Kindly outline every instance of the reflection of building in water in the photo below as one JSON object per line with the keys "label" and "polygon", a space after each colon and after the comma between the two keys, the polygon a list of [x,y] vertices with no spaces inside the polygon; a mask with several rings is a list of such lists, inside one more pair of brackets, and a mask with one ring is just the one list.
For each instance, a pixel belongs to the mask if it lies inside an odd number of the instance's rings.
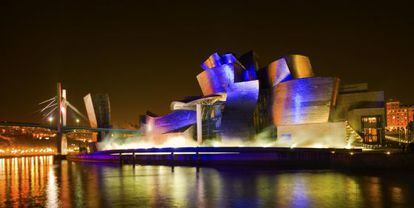
{"label": "reflection of building in water", "polygon": [[310,146],[320,143],[325,146],[340,147],[355,142],[378,143],[382,141],[384,126],[384,96],[382,91],[369,91],[366,84],[343,85],[337,77],[319,77],[315,75],[308,57],[300,55],[292,55],[283,57],[260,69],[256,56],[252,51],[237,58],[231,53],[221,55],[217,53],[213,54],[204,61],[200,67],[204,70],[196,76],[202,92],[202,96],[192,97],[171,103],[171,113],[164,116],[157,116],[151,113],[141,117],[142,130],[149,138],[162,143],[167,138],[173,136],[191,136],[201,144],[211,139],[216,139],[224,142],[241,141],[251,141],[257,139],[257,133],[267,132],[266,137],[276,139],[285,145],[292,146]]}

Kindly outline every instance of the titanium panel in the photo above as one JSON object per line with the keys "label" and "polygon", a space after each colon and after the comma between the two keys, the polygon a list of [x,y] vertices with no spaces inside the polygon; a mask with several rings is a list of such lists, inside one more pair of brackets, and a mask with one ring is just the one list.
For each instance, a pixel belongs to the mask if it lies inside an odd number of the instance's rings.
{"label": "titanium panel", "polygon": [[93,105],[91,94],[87,94],[84,98],[84,101],[87,113],[88,118],[90,125],[93,128],[98,128],[97,121]]}
{"label": "titanium panel", "polygon": [[314,77],[312,78],[307,78],[292,80],[278,84],[273,90],[273,97],[272,112],[273,122],[275,126],[286,125],[306,124],[313,123],[323,123],[329,121],[332,108],[335,102],[336,95],[338,91],[338,85],[339,79],[328,77]]}
{"label": "titanium panel", "polygon": [[228,53],[221,56],[221,64],[230,64],[237,63],[238,61],[234,55],[230,53]]}
{"label": "titanium panel", "polygon": [[308,57],[301,55],[291,55],[284,58],[286,59],[286,60],[290,70],[294,78],[302,78],[313,77],[314,75],[310,61]]}
{"label": "titanium panel", "polygon": [[196,123],[196,111],[194,110],[176,110],[171,113],[164,116],[154,117],[152,117],[148,115],[146,117],[146,133],[153,134],[161,134],[179,129]]}
{"label": "titanium panel", "polygon": [[235,76],[234,69],[233,65],[226,64],[215,68],[205,70],[198,75],[197,74],[197,79],[204,96],[225,92],[229,85],[233,84],[235,79]]}
{"label": "titanium panel", "polygon": [[227,92],[227,98],[225,106],[222,117],[222,124],[221,128],[222,132],[222,140],[245,140],[250,138],[254,132],[253,121],[253,115],[257,104],[259,93],[259,80],[254,80],[252,81],[242,82],[236,83],[230,87]]}
{"label": "titanium panel", "polygon": [[231,53],[228,53],[221,56],[217,53],[215,53],[211,55],[210,54],[209,58],[204,61],[201,66],[204,70],[215,68],[225,64],[229,64],[238,63],[238,61],[235,56]]}
{"label": "titanium panel", "polygon": [[217,53],[215,53],[211,55],[203,62],[204,63],[200,66],[205,70],[217,67],[221,65],[221,58],[219,54]]}
{"label": "titanium panel", "polygon": [[292,80],[294,78],[293,77],[290,71],[285,58],[281,58],[269,64],[268,67],[267,71],[268,75],[269,86],[275,86],[280,83],[284,81]]}
{"label": "titanium panel", "polygon": [[91,126],[91,127],[100,128],[110,128],[111,126],[110,105],[109,96],[106,94],[89,94],[84,97],[84,100],[88,116]]}
{"label": "titanium panel", "polygon": [[257,72],[259,69],[259,65],[258,63],[256,54],[252,51],[247,52],[249,53],[244,54],[241,56],[239,58],[241,65],[243,65],[245,69],[243,72],[243,81],[249,81],[258,79]]}

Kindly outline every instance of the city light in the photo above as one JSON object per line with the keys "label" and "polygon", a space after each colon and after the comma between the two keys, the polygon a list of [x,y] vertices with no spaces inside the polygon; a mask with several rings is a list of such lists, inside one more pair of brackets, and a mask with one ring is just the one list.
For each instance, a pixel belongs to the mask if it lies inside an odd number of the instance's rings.
{"label": "city light", "polygon": [[40,155],[51,155],[55,154],[55,150],[51,148],[27,148],[21,147],[19,148],[10,148],[0,149],[0,156],[21,156]]}
{"label": "city light", "polygon": [[48,120],[50,123],[55,119],[53,117],[49,117]]}

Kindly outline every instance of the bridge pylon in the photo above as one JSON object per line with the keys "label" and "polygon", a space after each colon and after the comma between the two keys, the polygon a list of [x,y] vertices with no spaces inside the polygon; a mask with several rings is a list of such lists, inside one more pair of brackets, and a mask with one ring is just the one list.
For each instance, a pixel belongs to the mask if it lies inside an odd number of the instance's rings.
{"label": "bridge pylon", "polygon": [[57,95],[58,109],[57,130],[56,148],[59,155],[67,155],[67,141],[66,134],[62,131],[64,126],[66,126],[66,111],[67,113],[66,90],[61,88],[63,87],[59,81],[57,84]]}

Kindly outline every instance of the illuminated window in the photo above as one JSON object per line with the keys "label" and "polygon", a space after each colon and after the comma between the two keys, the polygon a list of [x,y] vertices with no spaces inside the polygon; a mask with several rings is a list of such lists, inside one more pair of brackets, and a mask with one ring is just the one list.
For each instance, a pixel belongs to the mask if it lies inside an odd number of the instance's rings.
{"label": "illuminated window", "polygon": [[363,136],[363,139],[364,143],[378,143],[380,142],[381,132],[382,120],[380,115],[377,115],[373,116],[367,116],[361,117],[361,124]]}

